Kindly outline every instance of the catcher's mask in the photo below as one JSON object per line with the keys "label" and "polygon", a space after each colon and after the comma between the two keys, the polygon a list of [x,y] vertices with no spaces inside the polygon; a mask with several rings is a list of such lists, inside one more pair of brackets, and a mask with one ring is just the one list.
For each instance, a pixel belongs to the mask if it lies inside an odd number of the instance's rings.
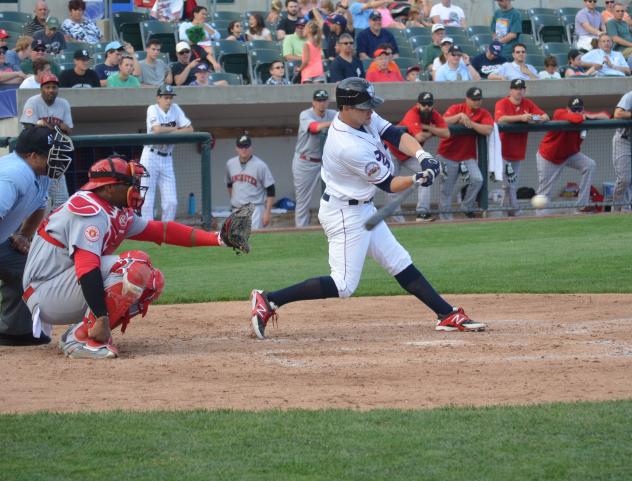
{"label": "catcher's mask", "polygon": [[71,154],[74,150],[74,146],[70,137],[66,135],[56,126],[52,129],[44,126],[35,126],[24,130],[17,139],[16,151],[25,153],[34,152],[38,154],[47,156],[47,176],[55,180],[60,179],[68,169],[72,160]]}
{"label": "catcher's mask", "polygon": [[127,193],[127,207],[131,208],[139,215],[145,198],[147,186],[141,186],[141,179],[145,177],[149,177],[147,170],[140,163],[133,161],[128,162],[116,156],[111,156],[107,158],[97,161],[90,169],[88,175],[89,181],[80,188],[83,190],[92,190],[106,185],[115,184],[124,184],[129,186]]}

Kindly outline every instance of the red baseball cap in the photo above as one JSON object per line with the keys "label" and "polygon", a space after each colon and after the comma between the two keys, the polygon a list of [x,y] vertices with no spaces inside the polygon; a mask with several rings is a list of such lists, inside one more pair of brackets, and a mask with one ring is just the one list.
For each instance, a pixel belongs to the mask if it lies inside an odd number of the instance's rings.
{"label": "red baseball cap", "polygon": [[46,84],[47,83],[54,82],[58,84],[59,84],[59,81],[57,76],[51,73],[48,73],[44,75],[40,84],[42,86]]}
{"label": "red baseball cap", "polygon": [[8,33],[5,29],[0,29],[0,39],[10,38],[10,35]]}

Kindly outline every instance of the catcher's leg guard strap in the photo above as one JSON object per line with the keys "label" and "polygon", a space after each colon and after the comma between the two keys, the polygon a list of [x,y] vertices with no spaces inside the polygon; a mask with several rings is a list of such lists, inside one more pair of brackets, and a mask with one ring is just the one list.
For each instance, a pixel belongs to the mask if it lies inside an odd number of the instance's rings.
{"label": "catcher's leg guard strap", "polygon": [[128,251],[121,254],[119,260],[113,266],[107,280],[105,289],[106,297],[106,302],[111,328],[122,324],[121,330],[124,332],[129,320],[134,316],[140,313],[144,316],[150,303],[159,298],[164,286],[164,278],[161,272],[152,266],[148,256],[144,253],[139,251]]}

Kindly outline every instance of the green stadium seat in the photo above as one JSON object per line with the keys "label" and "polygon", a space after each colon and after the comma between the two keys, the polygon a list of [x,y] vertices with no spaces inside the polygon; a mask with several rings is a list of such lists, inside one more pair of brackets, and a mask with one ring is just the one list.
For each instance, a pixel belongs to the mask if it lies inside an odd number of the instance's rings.
{"label": "green stadium seat", "polygon": [[431,35],[431,29],[427,27],[410,27],[404,30],[404,32],[406,37],[410,39],[411,38],[417,36],[427,35],[430,39]]}
{"label": "green stadium seat", "polygon": [[0,20],[5,21],[10,21],[18,23],[22,26],[31,21],[33,16],[27,13],[15,11],[0,11]]}
{"label": "green stadium seat", "polygon": [[551,15],[539,14],[531,17],[532,27],[536,40],[539,44],[551,42],[564,42],[567,37],[566,29],[561,20],[557,15]]}
{"label": "green stadium seat", "polygon": [[237,74],[242,76],[242,79],[251,79],[250,72],[248,53],[246,45],[240,42],[225,40],[221,40],[214,43],[214,50],[216,52],[216,58],[221,65],[225,72]]}
{"label": "green stadium seat", "polygon": [[[264,49],[260,50],[252,50],[248,51],[248,57],[250,66],[252,82],[254,84],[264,84],[269,77],[269,67],[272,62],[277,61],[283,61],[281,54],[276,50],[267,50]],[[288,69],[287,64],[285,69]]]}
{"label": "green stadium seat", "polygon": [[170,23],[154,21],[146,21],[140,23],[141,36],[143,40],[143,49],[145,49],[149,38],[157,38],[162,42],[161,51],[169,54],[171,61],[177,61],[175,50],[176,41],[175,26]]}
{"label": "green stadium seat", "polygon": [[223,80],[227,81],[229,85],[243,85],[243,77],[239,74],[224,72],[214,72],[209,75],[209,82],[215,82]]}
{"label": "green stadium seat", "polygon": [[233,11],[216,11],[212,16],[213,22],[218,20],[233,21],[243,21],[243,16],[241,12]]}

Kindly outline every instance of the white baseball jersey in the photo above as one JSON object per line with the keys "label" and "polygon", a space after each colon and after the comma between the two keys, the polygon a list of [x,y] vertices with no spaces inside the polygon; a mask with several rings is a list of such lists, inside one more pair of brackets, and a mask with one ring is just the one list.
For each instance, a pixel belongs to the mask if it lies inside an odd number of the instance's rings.
{"label": "white baseball jersey", "polygon": [[228,160],[226,166],[226,183],[232,185],[231,203],[233,207],[240,207],[248,203],[259,204],[264,204],[266,197],[266,188],[270,187],[275,181],[269,168],[263,160],[254,155],[244,164],[240,163],[238,155]]}
{"label": "white baseball jersey", "polygon": [[[152,127],[157,125],[160,126],[176,127],[181,128],[191,125],[191,121],[186,116],[182,110],[177,104],[173,103],[167,112],[165,112],[156,104],[150,105],[147,110],[146,120],[147,130],[148,134],[152,133]],[[165,144],[156,144],[149,147],[162,153],[171,154],[174,146]]]}
{"label": "white baseball jersey", "polygon": [[379,136],[392,124],[373,112],[369,126],[363,126],[361,130],[355,129],[340,120],[338,113],[328,131],[328,136],[324,149],[321,176],[326,185],[326,193],[342,200],[355,199],[361,201],[368,201],[375,195],[376,186],[394,173],[394,166]]}

